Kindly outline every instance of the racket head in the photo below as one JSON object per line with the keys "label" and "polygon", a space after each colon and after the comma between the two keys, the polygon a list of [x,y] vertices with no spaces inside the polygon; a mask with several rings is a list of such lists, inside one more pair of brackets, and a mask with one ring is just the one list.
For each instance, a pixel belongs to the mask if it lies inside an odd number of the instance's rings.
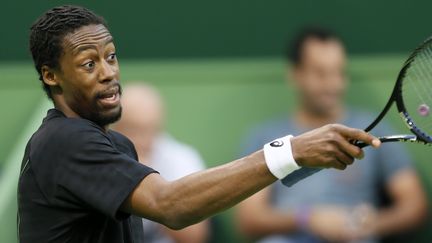
{"label": "racket head", "polygon": [[398,76],[396,84],[393,92],[392,97],[396,104],[399,113],[411,132],[417,136],[417,140],[427,143],[432,143],[432,110],[430,110],[432,107],[432,37],[430,37],[415,49],[404,64]]}

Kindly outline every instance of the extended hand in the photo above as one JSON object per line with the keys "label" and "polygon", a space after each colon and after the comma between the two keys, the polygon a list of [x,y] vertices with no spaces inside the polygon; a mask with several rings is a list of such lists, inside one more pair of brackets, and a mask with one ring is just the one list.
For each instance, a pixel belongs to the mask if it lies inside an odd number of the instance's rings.
{"label": "extended hand", "polygon": [[362,141],[375,147],[379,147],[381,143],[377,138],[361,130],[347,127],[342,125],[334,124],[330,124],[295,137],[291,139],[291,144],[294,158],[299,166],[309,167],[328,168],[345,169],[348,165],[353,164],[354,158],[363,159],[363,150],[349,142],[354,140]]}

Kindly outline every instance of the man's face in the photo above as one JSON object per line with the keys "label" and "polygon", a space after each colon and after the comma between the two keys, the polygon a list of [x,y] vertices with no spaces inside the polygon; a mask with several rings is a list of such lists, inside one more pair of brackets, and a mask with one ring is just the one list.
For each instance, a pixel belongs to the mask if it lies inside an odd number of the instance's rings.
{"label": "man's face", "polygon": [[301,63],[294,67],[294,73],[295,85],[302,101],[309,109],[318,114],[323,115],[327,114],[340,106],[346,89],[345,67],[346,63],[344,49],[340,42],[334,39],[323,41],[315,39],[308,39],[305,44],[302,52]]}
{"label": "man's face", "polygon": [[63,53],[60,59],[60,70],[56,74],[60,93],[68,107],[81,117],[91,120],[101,126],[104,126],[114,122],[120,118],[121,114],[121,107],[120,102],[121,88],[119,84],[119,68],[115,52],[115,48],[112,36],[104,25],[88,25],[80,28],[72,33],[65,36],[63,40]]}

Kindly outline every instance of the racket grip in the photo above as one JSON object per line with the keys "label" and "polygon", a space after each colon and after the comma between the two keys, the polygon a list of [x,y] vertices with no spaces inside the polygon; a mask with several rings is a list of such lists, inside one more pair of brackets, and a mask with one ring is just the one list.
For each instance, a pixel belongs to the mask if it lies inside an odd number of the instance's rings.
{"label": "racket grip", "polygon": [[312,175],[321,170],[321,168],[315,168],[303,167],[291,173],[285,177],[281,180],[282,184],[288,187],[290,187],[298,182],[303,179]]}
{"label": "racket grip", "polygon": [[[380,143],[395,142],[408,142],[406,141],[415,142],[422,142],[418,140],[417,136],[413,135],[401,134],[403,135],[393,135],[389,136],[379,137],[377,138],[382,142]],[[361,141],[355,141],[352,143],[360,148],[363,148],[369,146],[371,146],[370,145]]]}
{"label": "racket grip", "polygon": [[357,141],[357,140],[353,142],[354,145],[360,148],[363,148],[368,146],[370,145],[361,141]]}

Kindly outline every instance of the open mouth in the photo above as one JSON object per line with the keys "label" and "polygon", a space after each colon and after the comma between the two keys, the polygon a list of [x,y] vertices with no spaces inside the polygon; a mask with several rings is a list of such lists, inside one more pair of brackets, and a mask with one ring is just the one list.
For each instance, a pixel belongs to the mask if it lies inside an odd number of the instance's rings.
{"label": "open mouth", "polygon": [[118,106],[119,102],[120,104],[120,99],[119,86],[117,85],[103,92],[102,94],[98,95],[98,99],[100,103],[104,106],[109,107],[113,107]]}

